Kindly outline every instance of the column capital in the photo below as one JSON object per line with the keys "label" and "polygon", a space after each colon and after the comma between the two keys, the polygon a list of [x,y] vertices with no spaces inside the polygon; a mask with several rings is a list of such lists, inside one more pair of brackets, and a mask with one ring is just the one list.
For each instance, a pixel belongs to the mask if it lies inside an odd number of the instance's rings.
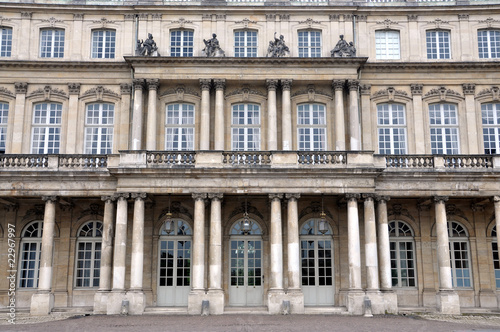
{"label": "column capital", "polygon": [[343,91],[345,84],[345,80],[333,80],[332,82],[332,86],[335,92],[336,91]]}
{"label": "column capital", "polygon": [[391,198],[389,196],[377,195],[376,194],[375,199],[378,201],[376,202],[383,203],[387,203]]}
{"label": "column capital", "polygon": [[361,195],[359,194],[352,193],[348,193],[344,195],[346,196],[345,197],[348,201],[351,200],[356,200],[356,202],[359,198],[360,200]]}
{"label": "column capital", "polygon": [[290,201],[291,200],[297,200],[299,199],[301,195],[298,193],[287,193],[286,195],[285,193],[285,198]]}
{"label": "column capital", "polygon": [[496,203],[500,202],[500,196],[496,195],[498,196],[493,196],[492,199],[494,203]]}
{"label": "column capital", "polygon": [[224,79],[214,79],[214,85],[216,90],[224,90],[226,85],[226,80]]}
{"label": "column capital", "polygon": [[280,200],[283,198],[283,194],[269,194],[269,199],[272,201],[277,199]]}
{"label": "column capital", "polygon": [[293,81],[292,79],[281,79],[281,84],[282,90],[291,90],[292,85]]}
{"label": "column capital", "polygon": [[158,90],[159,86],[159,79],[147,79],[146,82],[148,89],[149,90]]}
{"label": "column capital", "polygon": [[366,193],[361,195],[364,200],[367,201],[374,201],[374,200],[376,197],[376,195],[372,193]]}
{"label": "column capital", "polygon": [[130,194],[128,193],[116,193],[112,196],[116,199],[114,200],[127,200],[130,196]]}
{"label": "column capital", "polygon": [[476,85],[473,83],[464,83],[462,84],[463,90],[464,95],[474,95],[475,93],[475,89]]}
{"label": "column capital", "polygon": [[131,193],[130,197],[136,200],[144,200],[147,196],[147,194],[145,193]]}
{"label": "column capital", "polygon": [[410,87],[412,95],[422,95],[423,85],[423,84],[416,83],[414,84],[410,84]]}
{"label": "column capital", "polygon": [[449,200],[449,197],[447,196],[434,196],[433,199],[435,203],[443,203],[443,204]]}
{"label": "column capital", "polygon": [[207,194],[205,193],[194,193],[193,192],[192,197],[195,201],[200,200],[205,200],[207,198]]}
{"label": "column capital", "polygon": [[57,202],[58,198],[57,196],[42,196],[42,200],[46,202],[50,201],[50,202],[54,203]]}
{"label": "column capital", "polygon": [[278,80],[274,79],[266,79],[266,86],[268,90],[276,90],[278,84]]}
{"label": "column capital", "polygon": [[121,83],[120,85],[120,89],[121,95],[129,95],[131,92],[131,84],[125,83]]}
{"label": "column capital", "polygon": [[361,94],[364,95],[370,95],[371,93],[371,85],[369,84],[361,84],[360,86],[361,90]]}
{"label": "column capital", "polygon": [[69,94],[72,95],[79,95],[80,91],[81,84],[79,83],[68,83]]}
{"label": "column capital", "polygon": [[209,199],[213,200],[217,200],[221,201],[223,197],[223,193],[209,193],[208,196]]}
{"label": "column capital", "polygon": [[107,203],[109,202],[113,202],[117,199],[116,198],[115,196],[101,196],[101,200]]}
{"label": "column capital", "polygon": [[134,79],[133,81],[133,85],[136,90],[138,89],[142,90],[144,87],[144,79]]}
{"label": "column capital", "polygon": [[200,79],[199,81],[201,90],[210,90],[212,84],[210,79]]}
{"label": "column capital", "polygon": [[347,84],[349,91],[353,91],[358,89],[360,83],[359,80],[349,80],[348,79]]}
{"label": "column capital", "polygon": [[13,85],[15,85],[15,93],[18,94],[26,94],[27,90],[28,83],[24,82],[17,82]]}

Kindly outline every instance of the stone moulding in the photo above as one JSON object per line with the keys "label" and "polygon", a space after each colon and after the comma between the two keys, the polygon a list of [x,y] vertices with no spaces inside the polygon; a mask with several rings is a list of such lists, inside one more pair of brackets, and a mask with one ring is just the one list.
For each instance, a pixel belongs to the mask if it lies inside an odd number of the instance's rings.
{"label": "stone moulding", "polygon": [[32,70],[41,69],[79,69],[83,70],[94,69],[102,70],[107,69],[115,71],[119,69],[129,71],[130,69],[130,65],[124,62],[74,62],[46,61],[9,61],[11,60],[1,61],[0,59],[0,69],[9,69],[13,68],[20,69],[34,69]]}
{"label": "stone moulding", "polygon": [[117,93],[100,85],[98,87],[92,88],[88,90],[84,93],[83,92],[82,97],[92,96],[95,95],[97,99],[97,100],[101,100],[104,95],[110,96],[116,98],[120,98],[120,95]]}
{"label": "stone moulding", "polygon": [[6,88],[2,87],[0,87],[0,95],[6,96],[8,97],[15,98],[15,94]]}
{"label": "stone moulding", "polygon": [[44,96],[45,100],[49,100],[52,96],[56,96],[68,99],[68,96],[63,90],[55,88],[53,88],[49,85],[47,85],[43,88],[40,88],[36,90],[35,90],[28,95],[28,97],[33,97]]}

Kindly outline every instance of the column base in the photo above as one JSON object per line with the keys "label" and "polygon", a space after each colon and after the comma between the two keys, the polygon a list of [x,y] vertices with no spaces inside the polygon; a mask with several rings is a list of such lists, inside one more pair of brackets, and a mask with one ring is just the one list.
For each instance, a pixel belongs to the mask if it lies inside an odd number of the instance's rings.
{"label": "column base", "polygon": [[[220,315],[224,313],[225,299],[224,293],[222,289],[218,290],[209,290],[207,294],[206,293],[206,298],[209,302],[209,311],[210,315]],[[200,314],[201,312],[201,302],[200,304]]]}
{"label": "column base", "polygon": [[107,309],[108,297],[109,291],[99,291],[95,293],[94,298],[94,305],[93,314],[105,314],[107,313]]}
{"label": "column base", "polygon": [[439,313],[452,315],[456,314],[460,314],[460,306],[459,295],[455,291],[451,290],[440,290],[436,295],[437,309]]}
{"label": "column base", "polygon": [[126,299],[126,295],[125,291],[112,291],[108,293],[107,302],[107,315],[113,315],[122,314],[122,301]]}
{"label": "column base", "polygon": [[365,292],[361,290],[348,290],[346,296],[346,306],[349,314],[354,315],[363,315],[364,313],[364,304]]}
{"label": "column base", "polygon": [[[202,301],[206,300],[210,301],[207,294],[204,289],[200,289],[198,290],[193,290],[189,293],[188,298],[188,314],[193,315],[201,315],[202,313]],[[211,304],[210,302],[210,306],[211,308]]]}
{"label": "column base", "polygon": [[304,297],[303,293],[301,289],[288,289],[286,293],[286,299],[284,300],[289,300],[290,302],[290,314],[303,314],[305,313],[304,306]]}
{"label": "column base", "polygon": [[126,293],[126,298],[129,302],[129,314],[132,315],[142,315],[144,312],[146,305],[146,297],[143,291],[141,290],[137,290],[139,291],[130,291]]}
{"label": "column base", "polygon": [[282,314],[283,312],[283,300],[288,300],[288,298],[285,293],[283,289],[276,289],[272,290],[268,290],[268,310],[269,314]]}
{"label": "column base", "polygon": [[398,299],[397,294],[395,291],[391,290],[385,290],[387,291],[382,291],[382,295],[384,300],[385,314],[398,314]]}
{"label": "column base", "polygon": [[487,308],[496,308],[498,304],[497,295],[491,290],[483,290],[479,292],[479,297],[480,307]]}
{"label": "column base", "polygon": [[36,293],[32,295],[31,299],[30,310],[30,314],[34,316],[38,316],[49,315],[54,306],[54,294],[49,292],[45,293]]}
{"label": "column base", "polygon": [[371,302],[372,310],[372,314],[378,315],[383,314],[398,314],[397,295],[395,292],[391,291],[366,290],[366,296]]}

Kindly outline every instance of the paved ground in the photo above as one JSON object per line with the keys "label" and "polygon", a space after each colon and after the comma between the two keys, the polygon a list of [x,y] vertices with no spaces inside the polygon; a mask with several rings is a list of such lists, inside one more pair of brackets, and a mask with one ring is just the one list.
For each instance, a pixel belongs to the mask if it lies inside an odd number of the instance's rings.
{"label": "paved ground", "polygon": [[[48,331],[52,332],[67,331],[121,331],[138,331],[142,332],[157,331],[212,331],[217,332],[228,331],[235,332],[258,331],[299,331],[303,332],[316,331],[376,331],[393,332],[420,331],[424,332],[469,331],[500,331],[500,315],[477,315],[445,316],[433,314],[427,314],[416,316],[376,316],[372,318],[356,317],[340,315],[301,315],[281,316],[259,315],[229,315],[204,317],[196,316],[170,316],[158,315],[136,316],[77,316],[69,317],[64,315],[42,318],[29,317],[25,314],[19,314],[17,325],[6,325],[6,319],[1,319],[0,331]],[[67,318],[62,320],[54,320],[58,318]]]}

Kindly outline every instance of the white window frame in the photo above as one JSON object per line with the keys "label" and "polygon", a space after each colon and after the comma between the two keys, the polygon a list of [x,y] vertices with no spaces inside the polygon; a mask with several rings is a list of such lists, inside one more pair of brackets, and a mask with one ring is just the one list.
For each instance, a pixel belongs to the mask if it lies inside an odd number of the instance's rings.
{"label": "white window frame", "polygon": [[98,59],[114,59],[116,50],[116,30],[110,29],[98,29],[92,30],[91,51],[91,58]]}
{"label": "white window frame", "polygon": [[257,57],[258,41],[258,31],[245,29],[246,30],[235,30],[233,36],[234,34],[234,57]]}
{"label": "white window frame", "polygon": [[[165,122],[165,150],[170,151],[190,151],[194,150],[195,134],[195,108],[194,104],[186,103],[172,103],[166,105]],[[169,117],[169,112],[173,113],[177,111],[177,115],[173,114]]]}
{"label": "white window frame", "polygon": [[40,29],[40,58],[64,58],[65,36],[65,29],[60,29],[49,28],[47,29]]}
{"label": "white window frame", "polygon": [[61,136],[62,104],[51,102],[46,103],[38,103],[33,106],[32,137],[31,135],[31,153],[36,154],[58,154],[61,146]]}
{"label": "white window frame", "polygon": [[427,59],[433,60],[442,59],[451,59],[451,35],[450,31],[446,30],[427,30],[426,33],[426,41]]}
{"label": "white window frame", "polygon": [[[249,104],[233,104],[231,110],[231,145],[233,151],[260,151],[261,131],[260,126],[261,122],[260,118],[261,114],[260,109],[260,105],[248,103]],[[241,136],[244,140],[239,140]],[[251,136],[254,140],[249,140]]]}
{"label": "white window frame", "polygon": [[500,154],[500,103],[482,103],[481,106],[481,111],[483,130],[483,134],[484,154]]}
{"label": "white window frame", "polygon": [[0,57],[11,57],[12,49],[12,37],[13,33],[12,28],[3,26],[0,26]]}
{"label": "white window frame", "polygon": [[457,105],[448,103],[429,104],[429,106],[430,137],[432,154],[460,154],[460,143],[458,117],[458,109]]}
{"label": "white window frame", "polygon": [[[175,57],[193,57],[194,34],[194,30],[178,29],[171,29],[170,32],[170,56]],[[180,40],[176,39],[180,36]]]}
{"label": "white window frame", "polygon": [[[305,103],[297,105],[297,140],[298,150],[303,151],[325,151],[327,144],[327,133],[326,110],[326,105],[318,103]],[[307,113],[307,116],[301,116],[301,112]],[[318,112],[318,116],[314,116],[316,110]],[[317,137],[323,138],[319,140],[314,139]]]}
{"label": "white window frame", "polygon": [[[96,221],[90,221],[81,226],[77,233],[74,284],[75,288],[95,288],[99,287],[100,275],[102,240],[102,233],[103,225],[101,221],[94,220]],[[82,248],[83,245],[86,248]]]}
{"label": "white window frame", "polygon": [[114,131],[114,104],[108,103],[92,103],[86,105],[85,124],[85,154],[112,154]]}
{"label": "white window frame", "polygon": [[[42,219],[28,223],[24,228],[21,234],[20,249],[18,276],[18,287],[24,289],[31,288],[35,289],[38,288],[39,272],[41,251],[42,239],[43,223]],[[26,250],[27,244],[31,247],[28,253]]]}
{"label": "white window frame", "polygon": [[478,52],[479,58],[483,59],[490,58],[500,58],[500,30],[496,29],[484,29],[477,31],[478,43]]}
{"label": "white window frame", "polygon": [[[404,104],[392,103],[377,104],[378,145],[379,154],[392,154],[399,155],[407,153],[407,143],[406,112]],[[388,143],[389,147],[386,146]]]}
{"label": "white window frame", "polygon": [[5,153],[6,147],[6,140],[8,121],[9,105],[8,103],[0,102],[0,153]]}
{"label": "white window frame", "polygon": [[[322,51],[322,30],[299,30],[298,33],[298,51],[299,57],[305,57],[303,58],[312,57],[321,57]],[[314,39],[319,38],[319,43]]]}
{"label": "white window frame", "polygon": [[412,288],[417,287],[417,273],[416,266],[415,245],[413,229],[405,222],[400,220],[389,221],[390,256],[391,264],[392,287],[401,288]]}
{"label": "white window frame", "polygon": [[[447,223],[448,228],[449,242],[450,261],[452,280],[452,286],[455,288],[473,288],[472,272],[469,240],[466,228],[458,222],[449,220]],[[465,262],[468,267],[466,268],[462,268],[457,265],[464,265]],[[458,250],[455,248],[457,245],[461,247]],[[464,254],[468,257],[463,258]],[[457,286],[460,282],[461,286]],[[469,285],[463,285],[467,283]]]}
{"label": "white window frame", "polygon": [[397,30],[376,30],[375,33],[376,55],[376,59],[387,60],[393,60],[400,59],[400,32]]}

